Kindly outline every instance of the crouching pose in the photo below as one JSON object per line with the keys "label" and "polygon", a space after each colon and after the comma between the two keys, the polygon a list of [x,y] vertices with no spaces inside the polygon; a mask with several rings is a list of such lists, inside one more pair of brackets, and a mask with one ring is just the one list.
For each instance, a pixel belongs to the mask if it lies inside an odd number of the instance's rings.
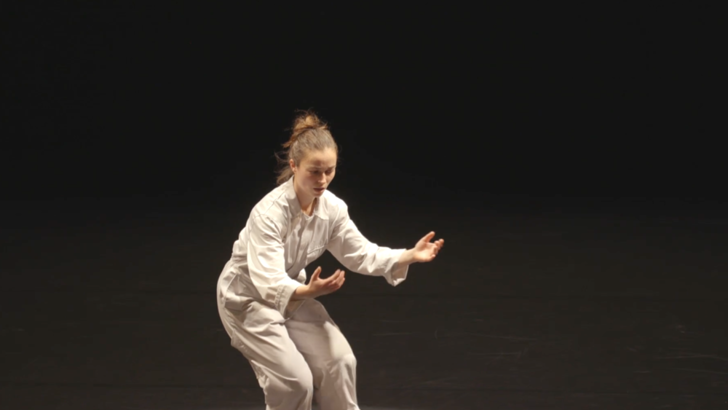
{"label": "crouching pose", "polygon": [[344,284],[345,272],[338,270],[325,279],[320,279],[321,267],[313,271],[307,285],[305,268],[327,250],[349,270],[367,275],[382,276],[394,287],[405,280],[410,263],[432,261],[444,245],[443,239],[432,242],[434,232],[427,233],[412,249],[392,249],[371,243],[362,235],[349,217],[346,204],[328,190],[336,171],[338,148],[326,125],[313,112],[306,112],[296,117],[291,138],[285,145],[287,160],[278,177],[278,186],[257,203],[233,246],[232,254],[218,279],[217,294],[219,314],[233,346],[240,351],[249,362],[265,395],[268,410],[310,410],[314,397],[323,410],[358,410],[356,390],[356,359],[347,340],[316,297],[334,292]]}

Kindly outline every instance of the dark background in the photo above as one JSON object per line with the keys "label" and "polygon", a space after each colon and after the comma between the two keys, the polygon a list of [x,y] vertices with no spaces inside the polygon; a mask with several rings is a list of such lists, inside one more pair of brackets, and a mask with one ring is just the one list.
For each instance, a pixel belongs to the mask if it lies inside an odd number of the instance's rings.
{"label": "dark background", "polygon": [[720,141],[721,61],[718,26],[709,9],[691,9],[541,6],[506,9],[489,6],[462,8],[435,6],[401,7],[272,7],[266,10],[180,5],[169,6],[93,5],[83,6],[18,6],[9,14],[10,22],[3,30],[3,129],[4,199],[118,198],[178,197],[203,203],[214,201],[229,204],[261,194],[257,187],[270,187],[275,164],[273,154],[286,139],[295,109],[314,108],[328,121],[343,150],[337,189],[356,199],[409,201],[408,195],[453,206],[463,200],[490,201],[502,196],[526,198],[596,197],[605,198],[723,198]]}
{"label": "dark background", "polygon": [[[313,108],[327,121],[340,147],[339,168],[331,190],[349,203],[351,215],[368,238],[391,247],[409,247],[431,229],[448,244],[435,263],[415,267],[405,285],[392,289],[380,281],[349,274],[343,290],[324,299],[360,358],[359,383],[363,403],[398,408],[548,408],[723,408],[726,398],[726,228],[724,48],[720,14],[703,6],[573,5],[449,6],[289,5],[278,2],[267,7],[88,2],[73,5],[30,3],[3,5],[0,126],[1,345],[0,408],[205,408],[262,403],[262,396],[244,360],[228,345],[214,307],[214,283],[252,206],[275,186],[276,153],[287,139],[295,109]],[[340,266],[328,255],[321,262],[329,273]]]}

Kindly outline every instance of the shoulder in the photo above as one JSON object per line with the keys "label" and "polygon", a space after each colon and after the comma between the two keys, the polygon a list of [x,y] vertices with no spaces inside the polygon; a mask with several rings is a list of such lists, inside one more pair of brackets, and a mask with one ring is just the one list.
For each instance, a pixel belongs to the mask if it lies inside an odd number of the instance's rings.
{"label": "shoulder", "polygon": [[348,215],[348,207],[345,201],[334,194],[333,192],[326,190],[321,198],[321,213],[326,216],[329,220],[336,221]]}
{"label": "shoulder", "polygon": [[250,215],[251,222],[259,222],[264,221],[267,223],[271,223],[279,227],[285,226],[290,218],[291,212],[290,206],[286,196],[286,190],[284,186],[280,185],[272,190],[261,199],[253,208]]}

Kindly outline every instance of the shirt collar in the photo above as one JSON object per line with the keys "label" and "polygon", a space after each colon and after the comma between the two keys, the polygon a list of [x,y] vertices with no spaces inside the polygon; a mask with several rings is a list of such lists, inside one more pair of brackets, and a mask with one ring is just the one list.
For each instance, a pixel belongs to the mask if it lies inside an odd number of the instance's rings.
{"label": "shirt collar", "polygon": [[[286,198],[293,215],[297,215],[302,213],[302,209],[296,195],[293,183],[293,176],[283,184],[285,185]],[[313,215],[315,215],[321,219],[328,219],[324,211],[323,200],[323,196],[318,198],[318,202],[314,209]]]}

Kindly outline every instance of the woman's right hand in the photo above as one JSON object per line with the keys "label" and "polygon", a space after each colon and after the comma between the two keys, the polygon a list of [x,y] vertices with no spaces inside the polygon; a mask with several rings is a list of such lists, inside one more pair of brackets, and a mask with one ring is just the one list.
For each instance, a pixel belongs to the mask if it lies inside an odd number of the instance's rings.
{"label": "woman's right hand", "polygon": [[344,284],[345,278],[345,273],[343,270],[337,269],[335,273],[326,279],[320,279],[321,267],[318,267],[313,273],[307,285],[300,286],[294,291],[294,299],[314,298],[335,292]]}

